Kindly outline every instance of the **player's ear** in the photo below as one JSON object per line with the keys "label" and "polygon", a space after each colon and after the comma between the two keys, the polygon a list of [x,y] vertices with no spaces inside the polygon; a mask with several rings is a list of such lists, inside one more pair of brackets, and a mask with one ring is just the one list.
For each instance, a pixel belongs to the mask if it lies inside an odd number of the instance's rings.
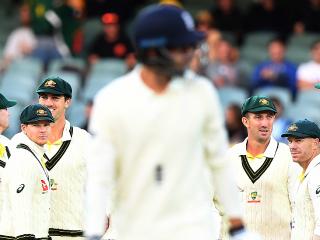
{"label": "player's ear", "polygon": [[248,119],[245,115],[244,117],[243,115],[242,120],[243,125],[247,127],[248,125]]}

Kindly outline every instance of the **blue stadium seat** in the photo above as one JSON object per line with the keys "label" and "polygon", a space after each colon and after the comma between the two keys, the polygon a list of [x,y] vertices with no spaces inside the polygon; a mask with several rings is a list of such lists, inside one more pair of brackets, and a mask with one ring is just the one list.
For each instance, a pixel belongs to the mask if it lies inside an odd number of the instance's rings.
{"label": "blue stadium seat", "polygon": [[234,103],[239,105],[240,107],[242,104],[248,96],[248,93],[245,89],[236,87],[221,87],[223,88],[219,88],[218,91],[219,96],[223,109],[226,109],[229,105]]}

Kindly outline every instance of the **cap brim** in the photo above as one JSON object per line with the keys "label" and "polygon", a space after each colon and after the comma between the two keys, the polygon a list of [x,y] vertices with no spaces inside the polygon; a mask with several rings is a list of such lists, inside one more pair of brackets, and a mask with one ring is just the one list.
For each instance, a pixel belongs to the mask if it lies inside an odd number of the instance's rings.
{"label": "cap brim", "polygon": [[301,138],[314,137],[306,134],[305,134],[297,132],[289,132],[282,134],[281,137],[294,137]]}
{"label": "cap brim", "polygon": [[35,91],[39,94],[42,93],[48,93],[56,95],[66,95],[64,93],[57,91],[53,89],[43,89]]}
{"label": "cap brim", "polygon": [[320,83],[316,83],[314,86],[315,88],[320,89]]}
{"label": "cap brim", "polygon": [[38,118],[27,121],[26,123],[33,123],[41,121],[47,121],[51,123],[52,123],[55,121],[48,117],[38,117]]}
{"label": "cap brim", "polygon": [[17,102],[12,100],[8,100],[6,103],[6,105],[8,108],[11,107],[15,106],[17,103]]}
{"label": "cap brim", "polygon": [[278,112],[274,109],[269,107],[263,106],[261,107],[256,108],[252,109],[250,109],[246,112],[253,112],[253,113],[266,111],[270,111],[275,113]]}

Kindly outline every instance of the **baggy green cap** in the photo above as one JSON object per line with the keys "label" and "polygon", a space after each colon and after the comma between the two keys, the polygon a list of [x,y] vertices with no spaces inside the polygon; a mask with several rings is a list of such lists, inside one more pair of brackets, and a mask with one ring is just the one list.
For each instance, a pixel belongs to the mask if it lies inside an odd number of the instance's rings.
{"label": "baggy green cap", "polygon": [[48,93],[56,95],[63,95],[72,98],[72,89],[69,83],[59,77],[50,77],[43,80],[40,85],[36,91],[39,94],[44,93]]}
{"label": "baggy green cap", "polygon": [[0,93],[0,109],[4,109],[9,108],[17,104],[17,102],[13,100],[9,100]]}
{"label": "baggy green cap", "polygon": [[320,130],[316,123],[313,122],[306,119],[304,120],[300,120],[291,124],[288,128],[286,132],[281,135],[281,137],[288,137],[290,136],[300,138],[320,138]]}
{"label": "baggy green cap", "polygon": [[38,122],[39,121],[43,121],[54,122],[54,119],[51,112],[46,106],[39,104],[34,104],[27,106],[22,112],[20,116],[20,122],[23,124]]}
{"label": "baggy green cap", "polygon": [[241,111],[242,116],[243,116],[248,112],[253,112],[253,113],[265,111],[270,111],[275,113],[277,112],[276,108],[273,103],[268,97],[264,96],[253,96],[246,99],[242,106]]}

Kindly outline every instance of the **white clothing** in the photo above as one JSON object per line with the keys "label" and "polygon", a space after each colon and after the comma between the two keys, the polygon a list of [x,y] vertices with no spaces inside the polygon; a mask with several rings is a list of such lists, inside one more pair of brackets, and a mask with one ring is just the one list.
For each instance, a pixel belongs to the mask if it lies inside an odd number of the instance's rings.
{"label": "white clothing", "polygon": [[301,182],[299,181],[297,185],[297,190],[294,201],[293,213],[292,234],[291,240],[312,240],[313,236],[316,235],[320,238],[320,154],[311,161],[304,174],[304,178]]}
{"label": "white clothing", "polygon": [[3,178],[4,170],[6,164],[11,154],[11,147],[12,149],[11,143],[9,139],[2,135],[0,135],[0,222],[1,220],[1,214],[3,198],[4,193],[2,187]]}
{"label": "white clothing", "polygon": [[23,57],[25,54],[22,50],[27,47],[27,48],[31,50],[35,47],[36,43],[36,39],[34,34],[30,28],[28,27],[20,27],[12,32],[9,36],[6,43],[4,50],[4,56],[7,58],[14,59]]}
{"label": "white clothing", "polygon": [[248,138],[241,143],[234,145],[229,151],[230,160],[231,160],[236,169],[237,184],[242,195],[242,200],[245,210],[244,220],[248,229],[261,235],[262,239],[267,240],[290,240],[291,202],[294,187],[294,183],[298,176],[299,166],[293,163],[290,152],[289,147],[283,143],[279,143],[272,137],[268,146],[264,153],[264,157],[260,159],[256,158],[252,160],[248,160],[246,156],[247,152],[246,148]]}
{"label": "white clothing", "polygon": [[32,235],[36,238],[47,238],[48,234],[50,214],[50,185],[48,172],[41,162],[41,159],[44,153],[44,149],[30,140],[24,133],[19,142],[26,145],[33,153],[33,154],[26,149],[18,148],[13,149],[11,157],[6,166],[3,185],[4,189],[4,198],[2,216],[3,216],[0,225],[0,235],[14,237]]}
{"label": "white clothing", "polygon": [[[67,120],[66,122],[61,140],[51,145],[46,144],[44,147],[46,150],[46,154],[51,160],[51,164],[45,163],[50,173],[50,178],[52,190],[51,193],[51,209],[50,228],[49,233],[52,238],[61,240],[68,239],[72,236],[73,240],[77,239],[75,236],[81,237],[83,235],[84,223],[84,196],[86,177],[86,161],[85,150],[89,143],[90,135],[84,130],[77,127],[73,127],[73,133],[72,138],[69,131],[70,129],[70,124]],[[16,142],[19,137],[22,133],[14,135],[12,141]],[[66,142],[71,140],[65,152],[61,150],[66,146]]]}
{"label": "white clothing", "polygon": [[[94,101],[94,106],[89,129],[93,132],[94,137],[89,149],[91,158],[88,168],[88,182],[87,191],[88,211],[86,231],[87,235],[101,235],[103,231],[106,201],[111,205],[108,197],[113,196],[113,205],[110,210],[118,235],[118,239],[125,240],[162,240],[166,239],[185,240],[198,239],[205,240],[214,239],[215,230],[219,231],[220,226],[215,226],[216,212],[212,208],[213,191],[210,185],[214,185],[215,192],[225,207],[228,216],[241,216],[241,211],[237,199],[237,190],[232,181],[232,174],[226,164],[225,154],[228,147],[220,104],[217,93],[208,80],[189,72],[188,77],[172,79],[164,93],[158,94],[154,92],[144,84],[140,76],[140,68],[136,67],[133,71],[107,85],[99,92]],[[208,168],[212,174],[213,184],[209,183]]]}
{"label": "white clothing", "polygon": [[313,61],[309,61],[309,62],[301,64],[298,68],[297,71],[297,77],[298,81],[301,80],[306,81],[312,83],[316,83],[320,81],[320,64]]}

